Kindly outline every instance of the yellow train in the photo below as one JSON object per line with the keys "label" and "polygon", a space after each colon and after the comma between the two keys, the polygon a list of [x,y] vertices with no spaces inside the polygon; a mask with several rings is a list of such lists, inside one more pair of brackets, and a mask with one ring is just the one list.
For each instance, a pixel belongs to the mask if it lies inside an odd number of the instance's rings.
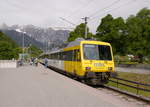
{"label": "yellow train", "polygon": [[87,83],[87,84],[98,85],[103,84],[107,82],[110,76],[111,72],[114,72],[114,62],[113,57],[112,48],[110,44],[106,42],[97,41],[93,40],[88,40],[78,39],[78,40],[71,42],[66,48],[47,54],[42,55],[41,58],[43,58],[47,57],[48,59],[48,65],[51,67],[56,68],[69,75],[76,78],[81,80]]}

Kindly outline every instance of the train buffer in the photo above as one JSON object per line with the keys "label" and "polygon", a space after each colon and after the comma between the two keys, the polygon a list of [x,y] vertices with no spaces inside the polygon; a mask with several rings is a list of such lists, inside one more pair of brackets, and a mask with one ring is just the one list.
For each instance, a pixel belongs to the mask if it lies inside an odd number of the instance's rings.
{"label": "train buffer", "polygon": [[53,71],[49,69],[45,68],[41,65],[37,66],[39,67],[31,66],[26,66],[10,69],[12,68],[6,68],[0,69],[0,107],[139,107],[133,103],[129,103],[125,101],[118,99],[117,99],[112,95],[108,94],[104,92],[93,88],[64,76]]}

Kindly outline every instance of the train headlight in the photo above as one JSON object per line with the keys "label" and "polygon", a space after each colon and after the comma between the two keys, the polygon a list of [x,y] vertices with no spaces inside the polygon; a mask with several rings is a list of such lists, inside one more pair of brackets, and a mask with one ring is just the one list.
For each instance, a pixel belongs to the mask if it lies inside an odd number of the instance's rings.
{"label": "train headlight", "polygon": [[91,67],[85,67],[85,70],[89,70],[87,71],[91,70]]}
{"label": "train headlight", "polygon": [[112,67],[108,67],[108,70],[111,71],[114,69]]}

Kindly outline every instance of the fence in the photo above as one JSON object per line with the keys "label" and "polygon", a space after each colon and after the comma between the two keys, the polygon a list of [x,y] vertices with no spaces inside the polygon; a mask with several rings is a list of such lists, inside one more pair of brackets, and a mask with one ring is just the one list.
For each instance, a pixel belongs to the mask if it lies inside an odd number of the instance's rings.
{"label": "fence", "polygon": [[16,68],[17,66],[17,61],[15,60],[0,60],[0,68]]}
{"label": "fence", "polygon": [[[145,92],[150,92],[150,84],[145,84],[137,82],[124,79],[116,77],[113,77],[113,78],[108,81],[110,81],[117,84],[117,88],[119,88],[119,84],[125,86],[132,88],[136,90],[136,94],[139,95],[139,92],[140,90]],[[142,87],[148,87],[146,88],[140,88]],[[122,82],[119,82],[119,80],[122,81]],[[122,83],[124,82],[128,82],[126,83]],[[112,81],[112,79],[113,79],[113,80]],[[132,84],[132,85],[131,86],[131,84]],[[149,94],[150,94],[150,93],[149,93]]]}

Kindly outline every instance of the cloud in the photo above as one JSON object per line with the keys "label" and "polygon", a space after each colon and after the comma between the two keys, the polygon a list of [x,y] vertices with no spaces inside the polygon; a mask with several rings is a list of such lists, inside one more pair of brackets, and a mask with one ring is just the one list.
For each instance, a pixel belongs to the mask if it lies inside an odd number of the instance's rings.
{"label": "cloud", "polygon": [[[122,17],[126,18],[130,15],[132,14],[136,14],[140,9],[146,7],[150,8],[150,1],[148,0],[104,0],[54,0],[1,0],[0,7],[1,7],[0,12],[0,23],[6,22],[8,25],[17,24],[21,24],[19,25],[26,24],[33,24],[39,26],[47,27],[52,26],[58,26],[56,27],[62,26],[66,27],[71,25],[68,23],[59,19],[59,17],[63,17],[77,24],[83,22],[82,17],[89,16],[94,13],[97,12],[97,14],[91,16],[91,20],[93,16],[94,17],[95,17],[94,21],[88,24],[93,33],[94,32],[95,32],[97,26],[98,26],[100,19],[109,13],[116,17],[122,16]],[[127,5],[126,2],[131,2]],[[113,4],[112,6],[110,5]]]}

